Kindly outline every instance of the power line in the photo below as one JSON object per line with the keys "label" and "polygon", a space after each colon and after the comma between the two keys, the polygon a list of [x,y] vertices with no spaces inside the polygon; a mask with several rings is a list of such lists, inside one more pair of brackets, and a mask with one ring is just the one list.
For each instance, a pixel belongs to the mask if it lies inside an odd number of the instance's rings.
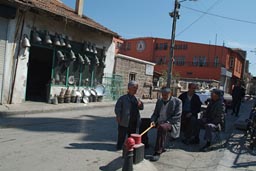
{"label": "power line", "polygon": [[[177,36],[178,36],[184,32],[188,29],[198,21],[209,12],[208,11],[210,11],[216,4],[217,6],[217,3],[221,0],[218,0],[205,11],[207,12],[203,12],[203,14],[202,14],[195,20],[189,25],[182,30],[182,31],[177,34]],[[184,7],[183,4],[182,7]],[[187,8],[186,6],[185,8]]]}
{"label": "power line", "polygon": [[234,18],[224,16],[216,14],[210,13],[209,14],[207,10],[206,12],[204,11],[203,11],[192,8],[184,6],[181,7],[183,7],[190,10],[201,13],[206,14],[204,15],[209,15],[217,17],[224,19],[235,21],[246,23],[251,24],[256,24],[256,22],[252,21],[245,20]]}

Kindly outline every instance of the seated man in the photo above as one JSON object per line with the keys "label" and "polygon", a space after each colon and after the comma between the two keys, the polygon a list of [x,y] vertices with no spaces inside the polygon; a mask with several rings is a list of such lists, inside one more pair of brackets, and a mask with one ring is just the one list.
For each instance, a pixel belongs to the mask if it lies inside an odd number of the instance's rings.
{"label": "seated man", "polygon": [[157,136],[155,146],[155,151],[151,159],[149,160],[154,161],[155,161],[159,160],[160,156],[160,154],[164,152],[165,143],[168,131],[169,132],[170,131],[172,137],[174,138],[178,138],[180,133],[181,116],[182,110],[182,104],[181,100],[176,97],[172,97],[170,92],[170,88],[164,87],[161,88],[162,98],[157,100],[153,115],[151,117],[151,125],[156,127],[157,129]]}
{"label": "seated man", "polygon": [[222,93],[220,90],[214,89],[211,93],[211,99],[206,109],[203,113],[203,115],[201,119],[199,119],[197,125],[195,126],[196,128],[196,138],[198,138],[199,140],[200,128],[204,128],[205,129],[205,133],[204,138],[206,140],[206,144],[200,149],[203,151],[205,151],[210,147],[212,138],[212,132],[216,131],[218,129],[223,125],[224,121],[225,108],[223,102],[222,97]]}
{"label": "seated man", "polygon": [[181,127],[181,131],[183,132],[185,140],[184,138],[183,142],[186,144],[199,144],[199,139],[196,139],[194,138],[195,134],[196,133],[192,131],[194,130],[192,126],[197,122],[197,115],[201,110],[201,106],[202,104],[199,97],[195,92],[197,85],[193,83],[189,83],[188,87],[188,91],[181,94],[179,97],[182,101],[182,108]]}

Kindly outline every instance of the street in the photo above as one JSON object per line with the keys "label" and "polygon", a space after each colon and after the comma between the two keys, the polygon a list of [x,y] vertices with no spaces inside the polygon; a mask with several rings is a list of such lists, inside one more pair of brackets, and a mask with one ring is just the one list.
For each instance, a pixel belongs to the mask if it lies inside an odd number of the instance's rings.
{"label": "street", "polygon": [[[0,171],[33,171],[56,170],[77,171],[82,170],[99,171],[101,166],[105,166],[113,160],[121,156],[121,151],[115,152],[116,128],[113,107],[107,107],[105,108],[98,108],[81,111],[82,110],[53,113],[32,114],[23,116],[24,115],[18,115],[11,118],[1,118],[1,125],[2,127],[0,135]],[[154,106],[153,104],[148,104],[142,114],[152,113],[151,111]]]}
{"label": "street", "polygon": [[[16,115],[7,118],[3,117],[0,121],[1,130],[0,137],[0,171],[46,171],[44,170],[54,171],[58,170],[65,171],[75,171],[86,170],[90,171],[109,170],[113,171],[122,168],[122,158],[121,160],[122,151],[116,151],[115,146],[117,129],[116,128],[113,105],[106,107],[101,107],[82,110],[21,115]],[[231,125],[237,118],[230,116],[228,117],[229,123],[228,129],[222,136],[224,141],[231,137],[227,144],[228,151],[222,147],[206,153],[198,152],[199,146],[186,146],[178,140],[170,142],[171,148],[168,152],[164,153],[158,162],[152,163],[160,171],[171,170],[235,170],[236,168],[240,170],[256,170],[255,155],[244,150],[237,153],[231,151],[231,147],[237,144],[234,135],[230,135]],[[141,117],[148,117],[153,113],[154,103],[145,104],[145,108],[141,113]],[[155,134],[155,130],[153,129],[149,132],[150,140],[150,148],[145,151],[145,155],[153,153]],[[242,105],[243,112],[247,112],[250,108],[251,103]],[[238,132],[235,136],[239,136],[242,132]]]}

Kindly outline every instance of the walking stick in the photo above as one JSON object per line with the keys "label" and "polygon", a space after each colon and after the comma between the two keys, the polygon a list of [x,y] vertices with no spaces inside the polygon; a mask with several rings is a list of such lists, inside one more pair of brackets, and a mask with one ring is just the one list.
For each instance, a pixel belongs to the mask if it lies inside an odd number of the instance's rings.
{"label": "walking stick", "polygon": [[149,126],[151,127],[148,127],[145,131],[140,134],[140,136],[144,135],[145,133],[149,131],[152,127],[155,127],[152,125]]}

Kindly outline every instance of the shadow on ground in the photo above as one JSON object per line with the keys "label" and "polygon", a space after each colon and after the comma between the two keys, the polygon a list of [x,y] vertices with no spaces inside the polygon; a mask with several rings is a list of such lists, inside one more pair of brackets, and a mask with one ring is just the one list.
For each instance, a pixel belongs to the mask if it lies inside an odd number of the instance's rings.
{"label": "shadow on ground", "polygon": [[123,158],[121,157],[119,157],[117,158],[106,165],[105,166],[101,166],[98,168],[102,171],[115,171],[120,169],[121,167],[122,169]]}
{"label": "shadow on ground", "polygon": [[92,149],[113,151],[115,150],[115,146],[117,130],[115,121],[115,117],[107,117],[88,115],[80,115],[79,117],[73,118],[63,118],[41,117],[5,117],[1,118],[0,123],[0,129],[12,128],[21,129],[26,131],[41,132],[53,132],[81,134],[81,141],[84,141],[86,143],[78,143],[74,142],[70,143],[68,147],[64,148],[71,149]]}
{"label": "shadow on ground", "polygon": [[[246,132],[242,131],[236,130],[230,137],[227,142],[227,149],[231,152],[235,154],[236,154],[235,159],[234,159],[232,168],[240,168],[252,166],[256,166],[256,160],[255,162],[256,152],[256,147],[252,148],[250,146],[250,137],[249,137],[244,134]],[[247,159],[249,155],[252,159],[254,158],[254,160],[252,160],[249,161],[245,159],[245,155]]]}

